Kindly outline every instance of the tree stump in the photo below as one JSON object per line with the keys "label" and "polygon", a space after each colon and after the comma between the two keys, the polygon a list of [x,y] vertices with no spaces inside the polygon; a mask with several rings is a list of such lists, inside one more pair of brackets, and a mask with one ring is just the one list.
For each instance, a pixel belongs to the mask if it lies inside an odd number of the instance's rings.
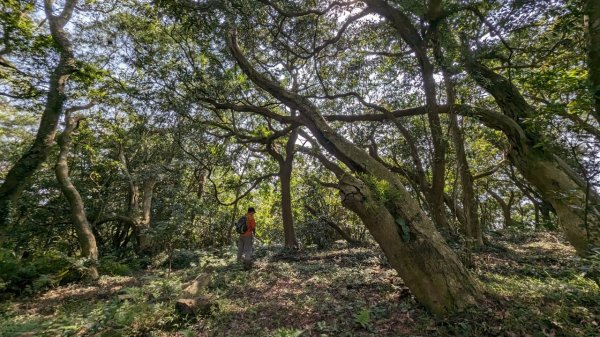
{"label": "tree stump", "polygon": [[210,314],[211,309],[215,306],[215,302],[213,297],[209,295],[203,295],[193,298],[183,298],[178,300],[175,305],[175,308],[178,313],[185,316],[189,316],[206,315]]}

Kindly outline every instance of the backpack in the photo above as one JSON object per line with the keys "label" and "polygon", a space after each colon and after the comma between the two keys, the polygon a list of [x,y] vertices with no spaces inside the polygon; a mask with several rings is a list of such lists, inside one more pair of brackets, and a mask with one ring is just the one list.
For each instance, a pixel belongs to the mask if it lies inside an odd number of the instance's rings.
{"label": "backpack", "polygon": [[241,234],[245,233],[248,229],[247,221],[246,216],[242,216],[237,222],[235,226],[235,229],[237,233]]}

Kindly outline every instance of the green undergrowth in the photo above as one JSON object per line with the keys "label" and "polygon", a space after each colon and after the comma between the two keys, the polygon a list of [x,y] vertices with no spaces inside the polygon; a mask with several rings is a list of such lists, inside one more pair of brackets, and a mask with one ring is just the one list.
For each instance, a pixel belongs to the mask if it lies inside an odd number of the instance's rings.
{"label": "green undergrowth", "polygon": [[[190,267],[174,271],[162,268],[124,276],[103,276],[97,284],[79,284],[57,287],[31,298],[21,297],[0,303],[0,336],[367,336],[597,336],[600,329],[600,292],[596,284],[583,275],[580,262],[563,242],[550,234],[533,234],[506,233],[492,236],[492,245],[472,253],[472,272],[477,275],[487,296],[478,308],[444,319],[435,318],[416,302],[395,271],[391,270],[380,252],[373,247],[348,248],[341,244],[324,251],[306,249],[298,253],[286,253],[274,248],[258,247],[257,258],[251,270],[247,271],[235,263],[233,247],[212,252],[196,252],[198,259]],[[182,296],[182,285],[199,275],[210,275],[212,282],[205,291],[214,301],[210,314],[194,317],[181,317],[174,309],[175,301]]]}

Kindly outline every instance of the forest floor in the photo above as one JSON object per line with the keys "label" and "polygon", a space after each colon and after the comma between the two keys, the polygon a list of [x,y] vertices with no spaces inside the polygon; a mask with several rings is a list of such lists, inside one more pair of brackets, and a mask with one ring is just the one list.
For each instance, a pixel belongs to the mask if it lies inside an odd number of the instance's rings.
{"label": "forest floor", "polygon": [[[29,298],[18,298],[0,303],[0,336],[306,336],[600,336],[600,290],[596,284],[583,276],[579,260],[561,238],[549,233],[531,233],[523,234],[506,232],[491,238],[492,246],[460,256],[480,281],[488,296],[477,308],[446,319],[436,319],[417,303],[396,273],[387,266],[385,258],[375,247],[349,248],[340,243],[325,251],[306,249],[295,255],[285,255],[271,248],[257,246],[257,259],[250,272],[235,263],[234,248],[202,254],[194,266],[171,272],[165,269],[150,270],[131,276],[103,276],[97,284],[75,284],[55,288]],[[183,318],[175,312],[174,303],[181,296],[183,284],[200,274],[210,275],[212,280],[206,291],[215,301],[210,313],[192,318]]]}

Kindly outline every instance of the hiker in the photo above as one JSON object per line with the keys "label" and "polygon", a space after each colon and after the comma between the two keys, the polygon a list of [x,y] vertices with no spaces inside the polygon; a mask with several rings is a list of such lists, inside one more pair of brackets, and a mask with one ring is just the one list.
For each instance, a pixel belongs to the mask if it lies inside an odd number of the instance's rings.
{"label": "hiker", "polygon": [[[253,243],[253,238],[255,233],[256,223],[254,218],[255,210],[253,207],[249,207],[246,216],[245,214],[246,230],[241,232],[239,238],[238,242],[238,246],[237,261],[240,262],[242,261],[242,256],[245,256],[243,261],[245,266],[250,266],[252,261]],[[244,221],[244,217],[237,222],[240,223]]]}

